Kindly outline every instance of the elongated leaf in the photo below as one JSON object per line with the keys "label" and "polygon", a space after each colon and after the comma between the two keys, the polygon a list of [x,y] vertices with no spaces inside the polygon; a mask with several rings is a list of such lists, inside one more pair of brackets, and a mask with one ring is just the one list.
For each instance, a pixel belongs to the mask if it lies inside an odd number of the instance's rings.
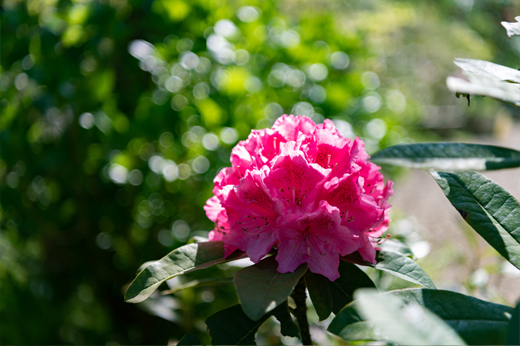
{"label": "elongated leaf", "polygon": [[405,167],[433,169],[440,170],[492,170],[505,168],[520,167],[520,151],[496,146],[459,143],[438,142],[436,143],[424,143],[397,145],[386,148],[373,155],[371,161],[377,164],[391,164]]}
{"label": "elongated leaf", "polygon": [[508,36],[511,38],[514,35],[520,35],[520,16],[516,16],[518,17],[515,17],[516,23],[512,22],[506,22],[504,21],[500,23],[506,28]]}
{"label": "elongated leaf", "polygon": [[399,253],[391,251],[380,251],[378,254],[376,259],[377,263],[373,268],[390,273],[400,278],[427,288],[435,289],[436,288],[433,282],[420,266],[415,261],[408,257]]}
{"label": "elongated leaf", "polygon": [[470,59],[456,59],[455,64],[459,66],[468,80],[452,77],[448,77],[446,82],[449,89],[455,93],[470,94],[489,96],[515,105],[520,107],[520,76],[520,72],[516,70],[500,65],[485,61]]}
{"label": "elongated leaf", "polygon": [[385,296],[379,295],[375,290],[360,290],[355,293],[356,301],[356,307],[359,313],[376,328],[385,340],[404,345],[464,345],[464,343],[454,330],[437,316],[426,308],[414,302],[408,302],[404,308],[400,308],[404,301],[396,296]]}
{"label": "elongated leaf", "polygon": [[177,346],[188,345],[202,345],[202,344],[199,338],[196,336],[192,334],[186,334],[177,344]]}
{"label": "elongated leaf", "polygon": [[320,321],[322,321],[329,317],[332,312],[332,297],[331,292],[329,286],[330,280],[324,276],[319,274],[315,274],[308,270],[305,274],[305,282],[308,290],[310,298],[315,309],[318,315]]}
{"label": "elongated leaf", "polygon": [[518,268],[520,268],[520,205],[517,200],[501,187],[489,179],[475,172],[460,173],[430,172],[449,200],[469,225],[505,258]]}
{"label": "elongated leaf", "polygon": [[235,273],[234,281],[242,308],[247,316],[254,321],[258,320],[267,313],[286,300],[292,292],[298,281],[304,274],[307,269],[307,265],[302,265],[296,269],[293,273],[288,273],[282,274],[277,271],[278,264],[273,255],[252,266],[241,269]]}
{"label": "elongated leaf", "polygon": [[166,256],[142,269],[130,285],[125,295],[125,302],[136,303],[141,302],[147,298],[165,281],[182,274],[196,270],[207,268],[218,263],[245,257],[245,254],[237,251],[224,259],[224,244],[220,241],[212,241],[214,242],[196,243],[185,245],[171,252]]}
{"label": "elongated leaf", "polygon": [[[469,344],[500,344],[504,341],[510,319],[509,314],[513,312],[513,308],[488,302],[473,297],[450,291],[423,289],[405,289],[382,293],[380,297],[395,296],[402,300],[404,305],[413,302],[425,307],[437,315],[447,323]],[[356,310],[356,301],[344,308],[329,325],[329,331],[347,340],[385,340],[385,337],[372,328]]]}
{"label": "elongated leaf", "polygon": [[516,306],[512,315],[509,325],[505,344],[508,345],[520,345],[520,301],[519,301]]}
{"label": "elongated leaf", "polygon": [[197,287],[220,286],[233,284],[233,280],[230,276],[230,278],[216,279],[210,279],[194,280],[181,285],[175,287],[169,290],[163,291],[160,293],[163,295],[172,294],[184,289]]}
{"label": "elongated leaf", "polygon": [[206,321],[207,327],[212,339],[212,345],[255,345],[255,335],[259,328],[271,315],[276,315],[282,325],[283,332],[287,334],[294,334],[296,325],[292,326],[288,325],[288,318],[294,324],[287,310],[287,302],[284,302],[275,309],[262,316],[259,320],[255,321],[251,320],[244,312],[241,306],[237,304],[229,308],[220,311],[209,317]]}
{"label": "elongated leaf", "polygon": [[520,71],[514,69],[490,62],[481,60],[471,59],[464,59],[458,58],[453,62],[463,70],[465,74],[471,74],[477,76],[482,75],[496,78],[500,80],[515,83],[520,83]]}
{"label": "elongated leaf", "polygon": [[333,306],[332,310],[336,314],[346,305],[354,299],[354,291],[360,288],[375,288],[375,285],[371,279],[359,268],[356,265],[342,261],[340,261],[339,269],[340,277],[333,282],[329,282],[329,288],[331,293]]}

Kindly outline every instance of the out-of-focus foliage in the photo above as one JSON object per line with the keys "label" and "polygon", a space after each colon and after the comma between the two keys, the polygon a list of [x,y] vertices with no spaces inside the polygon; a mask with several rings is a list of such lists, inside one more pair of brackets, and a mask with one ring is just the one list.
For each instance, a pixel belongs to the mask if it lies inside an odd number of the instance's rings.
{"label": "out-of-focus foliage", "polygon": [[[416,138],[433,138],[462,127],[469,120],[463,116],[464,105],[444,88],[444,78],[454,70],[453,57],[469,57],[490,60],[515,68],[519,52],[504,43],[507,38],[496,23],[520,12],[519,5],[509,1],[344,1],[234,2],[193,0],[27,1],[5,0],[1,16],[0,137],[2,148],[0,164],[1,222],[0,251],[0,344],[85,343],[159,344],[180,339],[186,333],[202,335],[205,318],[238,302],[232,285],[194,285],[170,296],[156,296],[138,306],[123,303],[123,292],[139,265],[183,244],[192,236],[205,236],[213,226],[201,210],[212,189],[212,181],[218,169],[229,164],[230,149],[253,128],[267,127],[282,113],[305,114],[317,121],[329,116],[345,136],[362,135],[370,152]],[[219,280],[237,269],[224,265],[204,273],[187,275],[188,280],[210,275]],[[495,104],[480,99],[480,107],[469,108],[470,123],[479,110],[494,110]]]}

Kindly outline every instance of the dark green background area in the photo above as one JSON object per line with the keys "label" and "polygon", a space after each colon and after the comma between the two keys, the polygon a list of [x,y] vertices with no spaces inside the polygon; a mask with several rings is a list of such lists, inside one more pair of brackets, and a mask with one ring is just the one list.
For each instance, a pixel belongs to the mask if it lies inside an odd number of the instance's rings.
{"label": "dark green background area", "polygon": [[[5,0],[1,12],[0,116],[0,164],[0,344],[165,344],[191,332],[207,342],[205,318],[238,302],[232,284],[189,288],[169,296],[154,296],[146,303],[138,305],[123,303],[123,293],[142,263],[160,258],[193,236],[205,236],[213,227],[202,209],[212,190],[212,181],[218,170],[228,165],[231,148],[254,128],[270,127],[278,115],[286,113],[309,115],[318,122],[331,117],[346,136],[362,136],[370,153],[394,144],[490,132],[494,113],[508,111],[507,107],[486,99],[475,99],[476,106],[469,108],[446,89],[444,79],[458,69],[451,63],[455,57],[478,58],[518,68],[518,53],[498,22],[520,15],[520,6],[510,1],[450,1],[241,1],[125,0],[27,1]],[[235,269],[221,266],[178,279],[182,282],[207,276],[217,279],[229,276]]]}

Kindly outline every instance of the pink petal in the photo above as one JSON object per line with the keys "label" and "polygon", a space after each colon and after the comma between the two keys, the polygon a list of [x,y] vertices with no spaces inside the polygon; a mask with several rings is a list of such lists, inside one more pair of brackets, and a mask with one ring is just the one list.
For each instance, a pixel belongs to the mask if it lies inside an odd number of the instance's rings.
{"label": "pink petal", "polygon": [[218,221],[217,220],[217,216],[218,216],[220,212],[224,211],[224,209],[221,204],[219,200],[216,196],[214,196],[207,200],[205,207],[204,205],[204,209],[208,218],[209,219],[214,222]]}

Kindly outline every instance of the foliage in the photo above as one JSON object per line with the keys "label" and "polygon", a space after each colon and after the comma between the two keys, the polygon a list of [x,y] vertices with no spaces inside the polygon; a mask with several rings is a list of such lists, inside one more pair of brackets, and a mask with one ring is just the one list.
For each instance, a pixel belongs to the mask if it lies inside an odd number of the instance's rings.
{"label": "foliage", "polygon": [[[226,279],[241,267],[226,263],[184,274],[162,286],[173,295],[154,295],[138,305],[124,304],[121,297],[140,264],[186,244],[191,237],[205,236],[212,226],[201,209],[211,192],[211,182],[219,168],[228,165],[230,148],[253,128],[267,127],[281,113],[305,113],[317,120],[330,116],[347,136],[362,135],[371,152],[395,144],[426,138],[431,140],[458,130],[480,114],[472,108],[468,110],[469,118],[457,116],[454,122],[436,122],[430,110],[453,98],[441,86],[454,52],[489,60],[504,42],[493,24],[502,18],[503,5],[490,0],[475,3],[472,12],[461,3],[420,1],[306,2],[253,2],[141,0],[63,1],[5,0],[1,12],[0,141],[3,149],[0,164],[0,296],[0,344],[102,344],[161,344],[178,340],[188,332],[208,344],[204,319],[238,302],[234,286]],[[334,310],[347,303],[350,290],[330,287]],[[512,65],[516,58],[513,48],[500,55],[500,63]],[[220,30],[223,36],[211,45],[209,38]],[[345,263],[360,278],[360,267]],[[495,115],[493,103],[481,101]],[[225,30],[235,30],[236,36],[224,36]],[[460,115],[463,106],[450,101]],[[359,286],[372,287],[365,277]]]}
{"label": "foliage", "polygon": [[[297,289],[308,285],[311,298],[320,319],[324,320],[334,311],[337,315],[330,324],[328,330],[349,341],[382,341],[393,344],[439,345],[488,344],[504,344],[515,340],[518,329],[518,309],[483,301],[470,296],[448,291],[438,291],[429,277],[413,260],[398,252],[379,250],[376,257],[375,269],[385,271],[428,288],[409,290],[394,290],[381,294],[373,289],[359,289],[365,286],[364,281],[341,266],[339,283],[307,270],[307,264],[303,264],[292,273],[281,274],[277,270],[274,256],[268,257],[255,265],[236,271],[234,280],[240,300],[240,305],[221,311],[206,321],[213,336],[212,344],[252,344],[260,323],[264,322],[278,306],[285,310],[287,299],[291,296],[295,305],[291,311],[298,321],[303,344],[312,344],[306,316],[305,295],[298,297]],[[389,164],[428,168],[448,199],[466,222],[506,259],[520,269],[519,255],[520,205],[515,198],[497,184],[476,172],[442,172],[433,169],[453,169],[464,171],[477,168],[481,170],[520,167],[519,152],[505,148],[457,143],[426,143],[403,145],[388,148],[375,155],[374,159]],[[336,284],[340,289],[346,282],[347,300],[339,301],[330,293]],[[355,252],[341,259],[370,266]],[[148,289],[135,280],[130,289],[136,291]],[[276,251],[281,253],[283,249],[279,247]],[[336,305],[341,301],[339,310]]]}

